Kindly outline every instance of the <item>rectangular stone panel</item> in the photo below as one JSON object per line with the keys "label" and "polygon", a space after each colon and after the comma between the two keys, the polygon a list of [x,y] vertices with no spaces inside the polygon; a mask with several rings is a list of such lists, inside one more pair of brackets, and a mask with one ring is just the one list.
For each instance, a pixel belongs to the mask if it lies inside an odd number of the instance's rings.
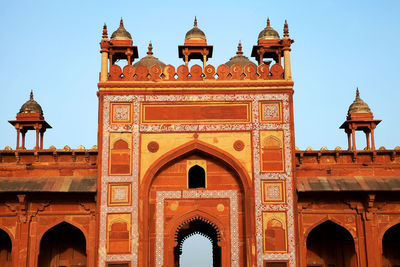
{"label": "rectangular stone panel", "polygon": [[173,104],[165,103],[143,103],[141,106],[141,123],[148,124],[171,123],[212,123],[216,122],[229,123],[250,123],[251,121],[250,110],[251,112],[251,106],[250,102],[209,102],[205,103],[177,103]]}
{"label": "rectangular stone panel", "polygon": [[131,252],[131,213],[112,213],[107,215],[107,254],[126,254]]}
{"label": "rectangular stone panel", "polygon": [[132,145],[132,133],[110,133],[110,142],[109,171],[109,175],[131,175],[132,163],[131,157]]}
{"label": "rectangular stone panel", "polygon": [[283,262],[281,261],[279,262],[275,261],[271,262],[273,261],[269,262],[265,262],[265,267],[287,267],[288,262],[287,264],[287,262]]}
{"label": "rectangular stone panel", "polygon": [[264,253],[287,253],[287,217],[285,212],[263,212],[263,243]]}
{"label": "rectangular stone panel", "polygon": [[261,172],[284,172],[284,164],[283,135],[283,131],[260,131],[260,150],[261,156],[260,154],[261,163],[260,161],[261,168]]}

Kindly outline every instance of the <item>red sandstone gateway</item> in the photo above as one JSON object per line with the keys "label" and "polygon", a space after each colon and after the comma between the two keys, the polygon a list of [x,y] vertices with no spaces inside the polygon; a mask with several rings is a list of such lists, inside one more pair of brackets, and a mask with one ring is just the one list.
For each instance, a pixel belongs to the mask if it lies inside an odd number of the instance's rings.
{"label": "red sandstone gateway", "polygon": [[[105,25],[101,42],[101,71],[98,85],[99,109],[98,145],[91,148],[43,148],[43,134],[50,126],[44,119],[40,105],[31,97],[11,123],[17,129],[17,145],[15,151],[8,147],[0,152],[0,266],[145,267],[179,266],[184,242],[195,233],[209,238],[212,248],[212,261],[214,267],[263,266],[269,267],[300,266],[400,266],[400,210],[398,192],[400,188],[400,150],[375,149],[374,130],[380,120],[375,120],[367,104],[357,95],[341,128],[348,134],[349,148],[297,151],[294,142],[293,107],[293,84],[290,67],[290,47],[293,42],[289,37],[288,24],[284,23],[283,38],[270,26],[270,20],[260,33],[251,53],[257,64],[243,55],[241,43],[235,56],[220,66],[207,65],[207,60],[212,57],[213,48],[195,22],[193,28],[187,32],[184,45],[178,47],[178,54],[185,64],[175,68],[154,57],[151,42],[146,56],[136,62],[138,50],[121,20],[120,26],[109,38]],[[364,131],[367,138],[367,149],[356,150],[355,133],[358,129]],[[34,129],[37,137],[35,149],[26,149],[25,132]],[[202,65],[189,65],[189,60],[201,59]],[[116,61],[125,62],[125,66],[116,65]]]}

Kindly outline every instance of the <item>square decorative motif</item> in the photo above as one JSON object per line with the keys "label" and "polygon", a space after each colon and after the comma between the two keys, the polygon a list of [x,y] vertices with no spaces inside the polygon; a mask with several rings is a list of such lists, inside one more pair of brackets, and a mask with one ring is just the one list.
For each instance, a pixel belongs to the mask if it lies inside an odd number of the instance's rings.
{"label": "square decorative motif", "polygon": [[132,110],[131,106],[133,106],[129,103],[111,103],[111,116],[110,116],[112,125],[113,124],[131,124],[132,122]]}
{"label": "square decorative motif", "polygon": [[260,114],[260,122],[269,123],[281,123],[282,121],[282,102],[280,101],[270,101],[266,102],[261,102],[259,103],[260,107],[259,106]]}
{"label": "square decorative motif", "polygon": [[262,202],[265,204],[282,204],[286,203],[285,181],[267,181],[263,180],[262,182],[261,180],[262,196]]}
{"label": "square decorative motif", "polygon": [[109,183],[108,186],[108,206],[130,206],[131,204],[132,187],[131,183]]}

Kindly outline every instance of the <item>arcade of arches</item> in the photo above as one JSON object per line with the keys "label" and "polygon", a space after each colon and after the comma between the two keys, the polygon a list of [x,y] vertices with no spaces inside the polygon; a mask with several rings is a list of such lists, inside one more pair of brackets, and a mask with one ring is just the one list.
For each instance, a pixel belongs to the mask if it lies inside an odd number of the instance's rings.
{"label": "arcade of arches", "polygon": [[[100,44],[101,62],[97,96],[99,101],[98,143],[91,148],[44,148],[44,133],[52,127],[45,121],[43,109],[34,98],[33,91],[10,124],[16,129],[16,150],[8,146],[0,152],[0,267],[176,267],[180,265],[183,242],[194,235],[200,234],[211,242],[213,267],[351,267],[400,266],[400,149],[376,148],[374,136],[379,123],[357,89],[354,100],[342,114],[346,119],[340,127],[347,136],[348,150],[327,148],[300,150],[295,146],[293,104],[293,84],[290,62],[292,40],[289,35],[289,25],[285,20],[280,34],[268,19],[251,51],[252,59],[245,56],[240,41],[236,53],[225,63],[213,66],[207,63],[213,54],[213,46],[209,44],[196,19],[177,50],[183,64],[177,67],[166,64],[154,56],[153,45],[149,43],[147,55],[138,60],[139,50],[121,19],[119,26],[111,35],[104,24]],[[356,133],[362,131],[366,134],[366,149],[356,148]],[[25,143],[25,134],[32,129],[36,132],[36,147]]]}

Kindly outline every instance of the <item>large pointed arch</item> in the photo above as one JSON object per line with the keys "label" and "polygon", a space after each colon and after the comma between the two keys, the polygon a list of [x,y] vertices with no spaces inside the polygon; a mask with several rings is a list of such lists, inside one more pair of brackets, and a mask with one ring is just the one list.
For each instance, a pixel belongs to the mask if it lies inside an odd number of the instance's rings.
{"label": "large pointed arch", "polygon": [[40,239],[40,244],[37,259],[37,263],[38,267],[48,266],[53,264],[59,266],[81,265],[86,267],[87,263],[87,241],[83,232],[77,227],[67,222],[63,221],[46,230]]}
{"label": "large pointed arch", "polygon": [[41,240],[43,237],[43,235],[51,229],[62,223],[66,223],[69,224],[78,229],[81,231],[85,239],[85,242],[88,243],[88,238],[86,229],[81,225],[64,218],[62,218],[57,220],[56,220],[49,224],[48,224],[46,228],[41,230],[38,234],[38,245],[40,245]]}
{"label": "large pointed arch", "polygon": [[306,230],[303,237],[304,237],[304,242],[306,242],[310,232],[322,224],[328,221],[338,225],[348,231],[351,236],[352,236],[353,240],[357,240],[357,236],[344,224],[340,221],[330,216],[326,216],[315,223],[306,229]]}
{"label": "large pointed arch", "polygon": [[[157,174],[162,168],[178,158],[183,157],[192,153],[201,153],[223,162],[227,166],[231,168],[236,173],[239,180],[239,185],[243,191],[244,199],[247,200],[243,203],[244,211],[244,217],[246,221],[244,239],[252,244],[246,244],[249,246],[255,243],[254,236],[255,238],[254,205],[254,193],[251,179],[243,165],[234,157],[227,152],[221,149],[202,141],[196,139],[175,148],[158,158],[147,170],[139,187],[139,197],[142,201],[142,205],[139,206],[139,214],[143,221],[138,224],[141,225],[141,231],[139,231],[139,237],[141,240],[142,244],[149,244],[150,240],[149,235],[149,195],[152,184]],[[139,248],[142,252],[138,254],[142,256],[139,260],[144,267],[150,256],[150,249],[148,245],[144,245]]]}
{"label": "large pointed arch", "polygon": [[306,237],[306,264],[313,264],[325,266],[337,266],[343,263],[343,266],[350,267],[357,266],[358,259],[358,255],[355,238],[347,228],[331,219],[327,219],[319,223],[309,231]]}
{"label": "large pointed arch", "polygon": [[154,178],[159,170],[164,166],[170,162],[186,154],[192,153],[198,151],[209,155],[220,160],[231,167],[234,171],[235,170],[239,177],[244,191],[251,189],[251,180],[247,172],[242,164],[235,158],[227,152],[221,149],[211,145],[207,143],[196,139],[180,146],[166,153],[156,160],[149,168],[143,178],[143,183],[141,184],[141,188],[140,192],[148,192],[149,191]]}

